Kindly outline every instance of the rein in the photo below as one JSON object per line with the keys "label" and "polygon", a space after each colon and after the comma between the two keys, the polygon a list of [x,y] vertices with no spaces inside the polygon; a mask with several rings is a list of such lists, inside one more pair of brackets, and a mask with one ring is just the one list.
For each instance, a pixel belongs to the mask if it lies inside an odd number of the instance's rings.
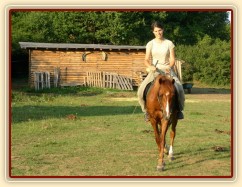
{"label": "rein", "polygon": [[172,73],[167,73],[159,69],[156,69],[157,72],[162,75],[166,76],[170,78],[172,77],[171,74]]}

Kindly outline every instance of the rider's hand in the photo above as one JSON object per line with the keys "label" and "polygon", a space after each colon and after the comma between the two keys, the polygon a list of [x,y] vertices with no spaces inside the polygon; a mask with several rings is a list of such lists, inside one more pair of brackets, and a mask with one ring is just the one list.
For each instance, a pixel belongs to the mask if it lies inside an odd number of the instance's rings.
{"label": "rider's hand", "polygon": [[156,67],[151,65],[152,66],[149,66],[150,71],[155,71],[156,69]]}
{"label": "rider's hand", "polygon": [[171,69],[169,68],[168,67],[165,71],[166,74],[170,74],[171,73]]}

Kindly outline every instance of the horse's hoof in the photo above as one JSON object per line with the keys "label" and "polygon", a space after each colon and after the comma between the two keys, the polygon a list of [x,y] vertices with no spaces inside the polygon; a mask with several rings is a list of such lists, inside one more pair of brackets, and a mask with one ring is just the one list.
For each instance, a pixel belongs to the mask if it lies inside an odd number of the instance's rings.
{"label": "horse's hoof", "polygon": [[168,155],[169,162],[170,161],[176,160],[174,159],[176,158],[172,155]]}
{"label": "horse's hoof", "polygon": [[164,171],[165,169],[164,170],[164,165],[160,166],[158,164],[157,169],[157,171]]}

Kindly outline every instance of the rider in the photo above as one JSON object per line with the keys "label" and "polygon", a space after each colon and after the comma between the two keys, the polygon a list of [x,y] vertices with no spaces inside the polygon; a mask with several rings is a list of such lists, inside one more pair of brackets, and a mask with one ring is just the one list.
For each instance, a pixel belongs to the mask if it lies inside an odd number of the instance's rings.
{"label": "rider", "polygon": [[[179,108],[178,114],[178,119],[184,119],[184,115],[183,115],[182,111],[184,108],[184,102],[185,100],[184,91],[181,83],[174,72],[173,67],[175,63],[175,55],[174,44],[169,40],[164,38],[163,36],[164,28],[162,24],[156,21],[152,25],[152,30],[155,37],[155,38],[147,43],[146,48],[146,53],[144,63],[149,73],[147,77],[145,79],[141,84],[138,90],[138,94],[139,102],[141,106],[142,110],[145,114],[145,121],[147,122],[149,121],[149,117],[145,107],[145,103],[143,99],[143,93],[147,84],[153,81],[155,77],[159,74],[156,70],[157,69],[167,73],[170,73],[172,77],[175,81],[175,86],[178,94]],[[152,65],[149,60],[151,56],[152,58]]]}

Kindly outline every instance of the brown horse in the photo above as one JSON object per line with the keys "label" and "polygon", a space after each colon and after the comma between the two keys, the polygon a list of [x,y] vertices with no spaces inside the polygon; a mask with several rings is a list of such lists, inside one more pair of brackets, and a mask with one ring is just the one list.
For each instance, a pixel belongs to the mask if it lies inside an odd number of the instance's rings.
{"label": "brown horse", "polygon": [[154,81],[153,85],[150,89],[149,93],[147,94],[146,101],[146,108],[148,113],[150,117],[150,121],[155,133],[155,138],[158,148],[159,152],[159,156],[157,168],[158,171],[163,171],[165,166],[164,157],[164,153],[168,153],[166,149],[165,142],[165,138],[168,127],[172,124],[170,135],[170,148],[168,157],[172,160],[174,159],[173,154],[173,146],[176,130],[177,121],[177,116],[178,108],[177,110],[178,101],[174,84],[175,80],[163,75],[158,75]]}

